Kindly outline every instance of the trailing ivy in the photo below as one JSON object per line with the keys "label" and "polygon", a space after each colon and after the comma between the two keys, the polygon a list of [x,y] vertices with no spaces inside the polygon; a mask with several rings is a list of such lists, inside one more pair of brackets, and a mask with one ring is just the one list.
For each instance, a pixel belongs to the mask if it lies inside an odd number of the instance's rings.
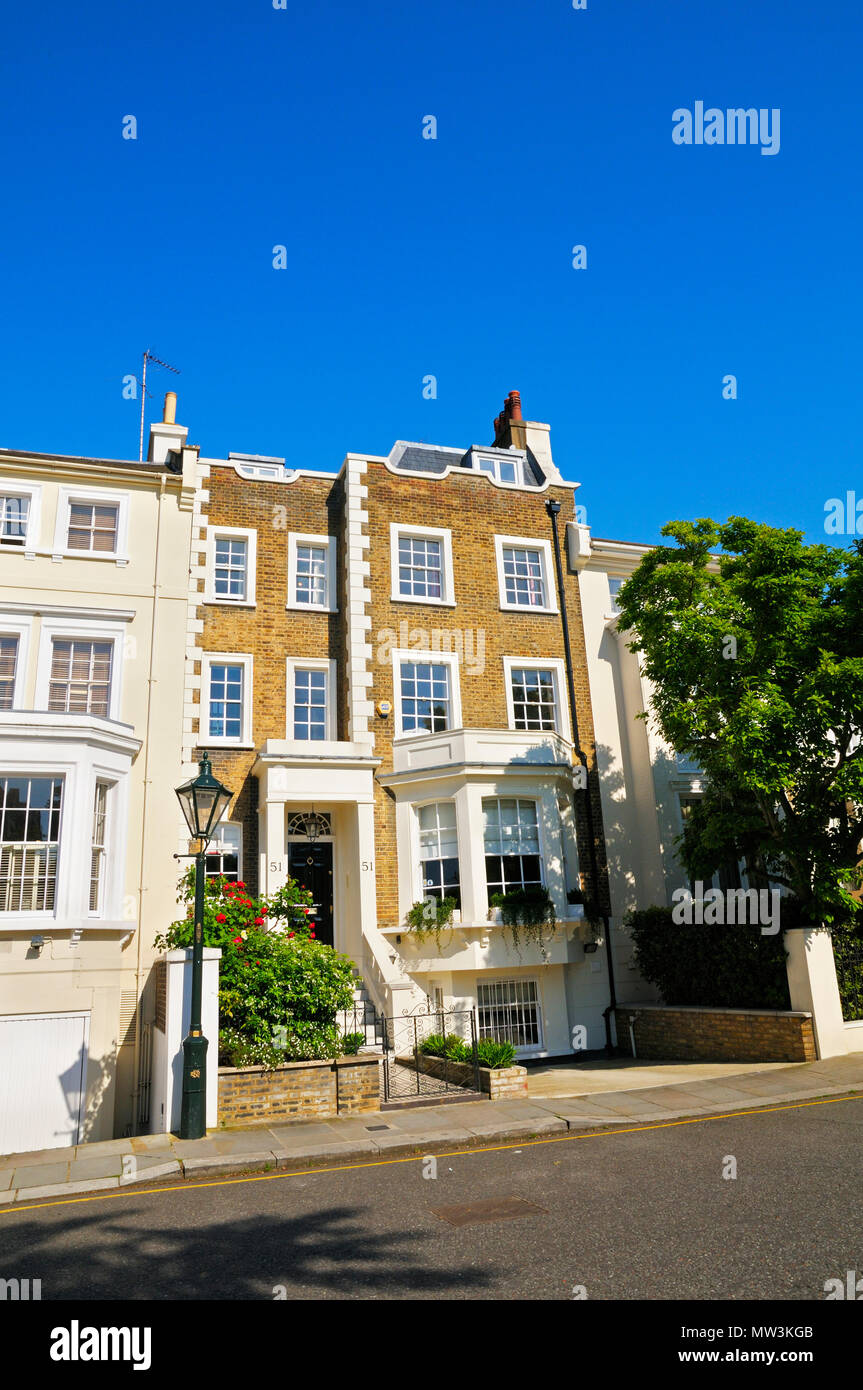
{"label": "trailing ivy", "polygon": [[456,898],[446,896],[442,898],[430,896],[423,900],[415,902],[407,912],[405,919],[411,931],[421,944],[429,935],[434,938],[437,950],[441,950],[441,936],[444,929],[451,924],[456,904]]}
{"label": "trailing ivy", "polygon": [[547,964],[548,958],[545,942],[545,932],[548,927],[554,927],[556,916],[554,905],[546,887],[540,886],[533,888],[512,890],[506,893],[494,893],[490,899],[490,908],[500,908],[502,924],[509,930],[515,951],[520,955],[523,940],[531,941],[536,945]]}

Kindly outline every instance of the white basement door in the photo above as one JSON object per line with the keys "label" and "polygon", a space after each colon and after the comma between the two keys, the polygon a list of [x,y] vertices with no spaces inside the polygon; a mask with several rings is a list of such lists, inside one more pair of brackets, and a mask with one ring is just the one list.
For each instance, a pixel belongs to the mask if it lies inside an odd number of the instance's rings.
{"label": "white basement door", "polygon": [[89,1012],[48,1014],[0,1015],[0,1154],[73,1146],[79,1142],[85,1098]]}

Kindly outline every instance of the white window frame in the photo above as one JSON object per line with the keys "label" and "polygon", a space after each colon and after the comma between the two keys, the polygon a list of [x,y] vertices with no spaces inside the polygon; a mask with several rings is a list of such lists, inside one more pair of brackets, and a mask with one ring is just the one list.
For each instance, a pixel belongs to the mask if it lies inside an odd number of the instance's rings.
{"label": "white window frame", "polygon": [[531,1044],[516,1044],[516,1054],[529,1056],[544,1053],[546,1049],[544,1025],[544,1006],[540,978],[534,975],[506,976],[487,978],[477,977],[475,994],[477,1015],[477,1028],[480,1029],[480,1009],[487,1006],[480,1005],[480,993],[479,986],[485,986],[489,988],[530,984],[534,985],[536,996],[535,1002],[538,1037],[538,1042]]}
{"label": "white window frame", "polygon": [[73,618],[45,618],[42,623],[36,675],[35,710],[48,710],[54,639],[108,642],[113,643],[108,716],[84,715],[56,711],[51,713],[60,721],[82,717],[120,720],[125,639],[125,624],[104,622],[77,621]]}
{"label": "white window frame", "polygon": [[218,823],[207,849],[207,854],[217,854],[222,855],[226,853],[236,855],[238,864],[238,880],[243,881],[243,823],[223,821]]}
{"label": "white window frame", "polygon": [[464,900],[466,886],[463,875],[468,867],[467,862],[462,853],[461,822],[457,797],[437,794],[411,803],[411,842],[413,871],[412,875],[415,896],[413,901],[421,901],[425,899],[426,891],[422,869],[420,810],[427,806],[445,803],[453,805],[455,816],[457,856],[459,867],[459,888],[461,900]]}
{"label": "white window frame", "polygon": [[[88,916],[95,920],[104,918],[106,914],[105,908],[109,895],[109,877],[113,854],[112,834],[114,817],[115,789],[116,784],[104,777],[97,775],[93,785],[94,795],[93,813],[95,818],[95,800],[98,787],[102,785],[105,789],[105,810],[103,844],[101,848],[101,860],[99,904],[95,910],[88,910]],[[96,847],[91,830],[91,856]],[[92,858],[90,883],[92,884]]]}
{"label": "white window frame", "polygon": [[509,729],[517,733],[531,735],[550,731],[516,729],[513,692],[512,687],[512,674],[515,669],[548,670],[552,672],[555,690],[555,731],[568,742],[572,743],[571,720],[564,660],[557,658],[544,658],[509,656],[503,656],[505,687]]}
{"label": "white window frame", "polygon": [[[68,778],[64,771],[27,771],[9,770],[4,766],[0,776],[10,780],[48,780],[61,782],[61,796],[59,820],[56,841],[37,842],[33,841],[4,842],[23,847],[26,861],[27,846],[56,843],[56,866],[54,878],[53,905],[49,908],[12,908],[0,910],[0,924],[5,925],[16,918],[20,921],[55,919],[59,915],[64,829],[67,823],[66,809],[69,784]],[[89,883],[88,879],[87,902],[89,898]]]}
{"label": "white window frame", "polygon": [[[494,534],[494,538],[497,567],[500,606],[502,610],[526,614],[558,614],[557,598],[550,541],[533,537],[521,537]],[[504,566],[504,549],[511,547],[531,549],[539,552],[542,566],[544,591],[546,601],[545,605],[529,605],[512,602],[507,597]]]}
{"label": "white window frame", "polygon": [[0,543],[0,554],[5,553],[22,554],[28,559],[34,559],[40,536],[42,500],[42,486],[9,478],[0,478],[0,495],[29,499],[29,507],[26,534],[23,547]]}
{"label": "white window frame", "polygon": [[[392,649],[393,670],[393,701],[395,716],[395,738],[438,737],[443,733],[449,733],[462,727],[462,713],[460,691],[459,657],[457,653],[396,648]],[[450,695],[452,722],[445,731],[437,731],[413,729],[404,730],[402,719],[401,690],[401,666],[403,662],[439,664],[447,664],[450,668]]]}
{"label": "white window frame", "polygon": [[321,744],[319,740],[297,740],[294,731],[295,703],[295,674],[297,670],[322,670],[327,674],[326,724],[326,741],[336,741],[336,679],[337,661],[328,659],[289,657],[286,661],[286,738],[290,741],[300,744],[311,752]]}
{"label": "white window frame", "polygon": [[[609,586],[609,615],[616,617],[620,612],[616,599],[617,592],[619,591],[631,576],[611,573],[607,573],[607,578]],[[612,589],[612,581],[619,581],[616,591]]]}
{"label": "white window frame", "polygon": [[[524,489],[526,485],[526,458],[520,453],[513,453],[511,457],[502,458],[495,454],[485,452],[481,450],[473,450],[472,455],[473,470],[480,472],[493,479],[498,487]],[[500,467],[502,463],[509,463],[513,465],[520,476],[515,482],[509,482],[500,478]],[[491,463],[493,471],[481,467],[483,462]]]}
{"label": "white window frame", "polygon": [[[206,557],[206,568],[204,602],[233,607],[247,607],[251,608],[256,606],[256,567],[257,531],[253,528],[239,528],[227,526],[212,526],[207,528]],[[216,594],[216,544],[218,539],[227,539],[244,540],[246,544],[246,591],[242,599]]]}
{"label": "white window frame", "polygon": [[[288,591],[286,608],[291,610],[314,613],[333,612],[337,611],[336,568],[336,537],[328,535],[315,535],[304,533],[289,532],[288,537]],[[297,569],[297,551],[300,544],[326,548],[326,603],[321,605],[304,603],[296,601]]]}
{"label": "white window frame", "polygon": [[[393,522],[390,524],[391,602],[439,606],[455,606],[452,548],[452,534],[450,529],[420,526]],[[441,543],[442,579],[442,594],[440,598],[400,594],[399,589],[399,542],[400,538],[411,538],[433,540]]]}
{"label": "white window frame", "polygon": [[[215,652],[204,652],[201,658],[201,709],[197,747],[209,747],[252,748],[253,654]],[[211,667],[216,664],[223,664],[243,667],[243,724],[240,739],[209,734]]]}
{"label": "white window frame", "polygon": [[12,710],[19,710],[25,708],[25,698],[33,620],[22,618],[17,615],[10,619],[0,611],[0,636],[14,636],[18,638],[18,652],[13,693]]}
{"label": "white window frame", "polygon": [[[548,889],[548,860],[543,823],[543,802],[540,793],[526,793],[516,790],[509,792],[496,789],[491,791],[483,790],[479,805],[481,818],[483,814],[483,802],[487,800],[510,800],[530,802],[535,806],[540,882],[542,886]],[[482,880],[486,895],[486,901],[490,903],[493,890],[488,883],[486,860],[489,856],[485,843],[485,829],[481,819],[478,832],[481,849],[481,868]],[[493,857],[503,858],[508,857],[501,854]]]}
{"label": "white window frame", "polygon": [[[58,491],[57,508],[52,558],[57,562],[67,558],[82,560],[110,561],[120,566],[128,565],[128,531],[130,494],[114,490],[95,488],[74,488],[63,486]],[[103,505],[116,506],[118,514],[117,525],[116,548],[111,552],[83,551],[69,548],[68,543],[71,509],[72,503],[86,505]]]}

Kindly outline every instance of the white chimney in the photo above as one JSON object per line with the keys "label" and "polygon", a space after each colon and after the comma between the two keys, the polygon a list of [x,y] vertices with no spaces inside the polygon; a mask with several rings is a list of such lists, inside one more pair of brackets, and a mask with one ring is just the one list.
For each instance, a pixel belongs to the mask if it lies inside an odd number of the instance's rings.
{"label": "white chimney", "polygon": [[189,429],[175,423],[177,397],[175,392],[166,392],[162,421],[151,423],[148,456],[148,461],[164,464],[170,451],[179,451],[185,442]]}

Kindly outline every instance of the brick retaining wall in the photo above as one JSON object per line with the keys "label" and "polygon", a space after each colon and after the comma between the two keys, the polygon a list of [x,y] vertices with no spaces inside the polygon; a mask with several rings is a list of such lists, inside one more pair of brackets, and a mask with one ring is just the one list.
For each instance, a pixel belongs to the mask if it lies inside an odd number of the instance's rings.
{"label": "brick retaining wall", "polygon": [[259,1067],[233,1068],[220,1066],[218,1081],[218,1116],[220,1124],[235,1126],[265,1124],[277,1119],[310,1117],[321,1118],[378,1110],[380,1106],[379,1057],[368,1054],[330,1060],[294,1062],[269,1070]]}
{"label": "brick retaining wall", "polygon": [[811,1014],[801,1012],[649,1005],[619,1005],[616,1010],[618,1047],[631,1056],[630,1021],[634,1022],[635,1047],[638,1058],[675,1060],[800,1062],[817,1060]]}

